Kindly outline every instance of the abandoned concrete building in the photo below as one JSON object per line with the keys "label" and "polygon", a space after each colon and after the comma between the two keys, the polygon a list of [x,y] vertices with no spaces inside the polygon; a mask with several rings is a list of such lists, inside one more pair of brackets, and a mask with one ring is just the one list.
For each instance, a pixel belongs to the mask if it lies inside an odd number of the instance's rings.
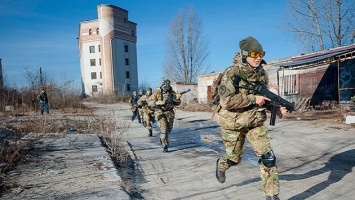
{"label": "abandoned concrete building", "polygon": [[102,95],[100,94],[108,95],[120,93],[130,93],[138,88],[137,50],[136,45],[137,41],[136,28],[137,24],[128,20],[128,11],[113,5],[106,5],[102,4],[97,6],[98,19],[90,20],[79,23],[79,33],[78,42],[80,55],[80,59],[82,83],[82,90],[84,94],[91,96]]}
{"label": "abandoned concrete building", "polygon": [[[355,95],[355,45],[354,45],[345,46],[312,53],[294,56],[287,58],[268,62],[268,65],[264,66],[268,72],[270,80],[269,87],[271,91],[288,100],[291,102],[295,102],[298,107],[305,106],[316,108],[320,108],[326,106],[330,107],[333,104],[350,102],[350,98]],[[218,76],[219,72],[215,73],[205,74],[198,77],[198,103],[208,103],[211,99],[211,90],[214,79]]]}

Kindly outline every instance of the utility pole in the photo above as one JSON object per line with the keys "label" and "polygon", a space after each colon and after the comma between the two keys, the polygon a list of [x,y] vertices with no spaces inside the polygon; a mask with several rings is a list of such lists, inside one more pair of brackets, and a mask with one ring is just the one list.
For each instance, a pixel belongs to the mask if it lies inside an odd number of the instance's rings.
{"label": "utility pole", "polygon": [[0,57],[0,92],[4,87],[4,82],[3,78],[2,65],[1,60],[2,60]]}
{"label": "utility pole", "polygon": [[39,70],[40,82],[40,86],[42,89],[43,85],[42,74],[42,70],[40,66]]}

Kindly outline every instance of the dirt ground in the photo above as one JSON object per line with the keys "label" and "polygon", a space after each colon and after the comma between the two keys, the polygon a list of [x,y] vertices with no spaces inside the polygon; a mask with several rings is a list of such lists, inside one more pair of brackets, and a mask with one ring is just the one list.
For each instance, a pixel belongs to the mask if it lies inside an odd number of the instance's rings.
{"label": "dirt ground", "polygon": [[[224,185],[221,197],[220,190],[211,189],[219,186],[215,181],[212,173],[206,177],[200,173],[213,171],[215,159],[223,152],[223,146],[218,134],[218,125],[209,121],[210,113],[185,111],[177,110],[174,132],[171,138],[172,146],[170,154],[162,154],[160,145],[157,141],[157,126],[154,127],[155,133],[153,138],[146,137],[145,129],[137,123],[128,121],[130,113],[127,105],[99,105],[91,104],[94,111],[84,114],[73,114],[58,112],[54,112],[49,116],[39,116],[35,113],[29,113],[24,116],[2,118],[0,122],[0,140],[5,146],[10,144],[14,141],[20,141],[21,145],[24,150],[20,162],[5,173],[1,173],[2,189],[4,199],[20,199],[29,195],[33,198],[58,199],[90,199],[94,198],[111,199],[233,199],[234,192],[230,189],[239,185],[241,189],[241,195],[237,199],[261,199],[259,194],[250,194],[249,184],[254,186],[254,180],[258,175],[247,170],[252,175],[239,178],[241,182],[236,185]],[[292,113],[285,119],[276,119],[277,126],[270,129],[271,134],[279,132],[274,141],[276,151],[280,152],[281,157],[289,157],[299,150],[281,149],[286,140],[281,137],[287,137],[297,140],[296,135],[288,134],[287,126],[307,132],[316,131],[306,126],[329,133],[340,131],[344,134],[350,132],[354,133],[355,124],[344,124],[344,116],[336,111],[311,111],[302,113]],[[131,159],[124,168],[113,165],[103,145],[92,130],[101,129],[98,119],[107,119],[108,116],[123,121],[127,121],[131,123],[127,136],[127,150],[131,152]],[[295,165],[301,166],[315,158],[311,151],[305,155],[300,155],[300,159],[288,163],[284,160],[280,160],[280,168],[284,174],[284,180],[292,178],[291,174]],[[287,196],[291,199],[319,198],[318,194],[311,195],[305,192],[295,193],[294,186],[286,184]],[[83,190],[67,190],[78,185],[77,180],[66,173],[68,166],[73,166],[81,185],[87,185]],[[246,152],[246,163],[241,166],[248,167],[257,165],[256,160],[248,156],[252,153],[249,146]],[[193,171],[197,177],[192,176],[175,166],[182,164],[186,168]],[[302,149],[306,150],[315,149],[308,141]],[[32,182],[40,177],[47,177],[46,182]],[[91,118],[93,123],[82,123],[82,118]],[[174,155],[179,160],[169,161],[168,157]],[[58,142],[64,144],[74,144],[70,146],[59,146]],[[192,165],[191,161],[196,162],[196,158],[200,163]],[[113,194],[120,194],[119,198],[111,196]],[[299,172],[308,170],[301,167]],[[202,182],[207,187],[198,186]],[[57,187],[65,191],[53,190]],[[5,166],[1,163],[1,167],[4,172]],[[43,152],[51,152],[44,156]],[[78,137],[84,134],[88,137]],[[63,154],[53,154],[58,151]],[[48,196],[48,190],[53,194]],[[126,193],[121,192],[122,187]],[[96,148],[94,152],[90,148]],[[165,188],[159,191],[159,187]],[[96,152],[106,152],[101,154]]]}

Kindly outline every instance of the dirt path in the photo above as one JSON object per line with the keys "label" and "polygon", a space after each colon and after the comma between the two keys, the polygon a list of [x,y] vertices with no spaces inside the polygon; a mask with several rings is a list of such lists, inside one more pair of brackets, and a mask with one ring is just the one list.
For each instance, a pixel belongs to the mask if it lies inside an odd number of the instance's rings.
{"label": "dirt path", "polygon": [[[177,110],[173,131],[170,137],[170,147],[168,153],[162,153],[162,148],[159,142],[159,130],[155,125],[152,137],[148,137],[148,131],[136,121],[130,121],[131,113],[127,105],[109,105],[91,104],[96,108],[95,115],[100,116],[110,116],[116,119],[120,123],[128,123],[130,127],[126,134],[127,148],[130,152],[131,158],[130,167],[126,169],[121,169],[118,176],[106,152],[95,135],[88,135],[84,138],[75,134],[54,135],[38,142],[38,152],[34,154],[27,165],[20,166],[12,174],[16,181],[16,187],[13,192],[4,198],[9,199],[139,199],[157,200],[162,199],[222,199],[263,199],[258,164],[258,160],[247,142],[242,163],[226,172],[227,180],[223,185],[216,181],[214,172],[216,159],[225,152],[219,133],[219,129],[216,123],[209,120],[211,113],[199,112],[188,112]],[[334,119],[319,120],[290,118],[276,120],[276,126],[268,128],[273,139],[271,142],[277,159],[281,182],[281,188],[280,199],[345,199],[351,199],[355,194],[352,185],[355,180],[355,175],[352,171],[355,165],[355,130],[353,126],[344,124]],[[131,197],[121,191],[123,186],[130,191]]]}
{"label": "dirt path", "polygon": [[[128,172],[124,179],[130,180],[132,191],[139,195],[133,196],[133,199],[194,199],[198,200],[203,199],[265,199],[262,195],[258,163],[249,143],[246,143],[245,152],[242,163],[226,172],[228,180],[223,185],[217,182],[215,176],[215,163],[218,157],[224,153],[224,147],[221,141],[217,124],[210,120],[211,113],[199,112],[188,112],[177,110],[173,131],[170,137],[170,147],[168,153],[162,153],[162,148],[159,142],[159,130],[155,125],[153,137],[148,137],[148,131],[136,121],[131,122],[127,135],[127,140],[135,167]],[[276,126],[269,126],[270,133],[273,138],[271,142],[277,157],[281,183],[280,199],[351,199],[355,194],[351,186],[355,178],[355,174],[351,173],[355,163],[355,131],[354,126],[344,124],[337,118],[330,117],[326,119],[316,120],[310,116],[304,117],[297,116],[286,119],[277,119]],[[128,122],[131,114],[128,107],[122,106],[114,106],[106,109],[116,110],[118,119]],[[322,117],[318,112],[317,117]]]}

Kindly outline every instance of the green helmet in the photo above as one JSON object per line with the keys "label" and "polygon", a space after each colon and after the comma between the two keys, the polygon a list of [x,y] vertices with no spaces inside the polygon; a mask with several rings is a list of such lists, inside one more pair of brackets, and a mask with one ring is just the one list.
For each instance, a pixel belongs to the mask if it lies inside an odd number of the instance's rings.
{"label": "green helmet", "polygon": [[139,94],[142,94],[140,95],[144,94],[145,91],[142,89],[140,89],[139,92]]}
{"label": "green helmet", "polygon": [[170,86],[170,80],[169,79],[165,79],[165,81],[164,79],[162,85],[166,85]]}
{"label": "green helmet", "polygon": [[165,81],[164,79],[161,87],[164,92],[165,92],[169,91],[171,87],[170,86],[170,80],[169,79],[165,79]]}
{"label": "green helmet", "polygon": [[152,88],[149,87],[145,90],[148,91],[152,91]]}

